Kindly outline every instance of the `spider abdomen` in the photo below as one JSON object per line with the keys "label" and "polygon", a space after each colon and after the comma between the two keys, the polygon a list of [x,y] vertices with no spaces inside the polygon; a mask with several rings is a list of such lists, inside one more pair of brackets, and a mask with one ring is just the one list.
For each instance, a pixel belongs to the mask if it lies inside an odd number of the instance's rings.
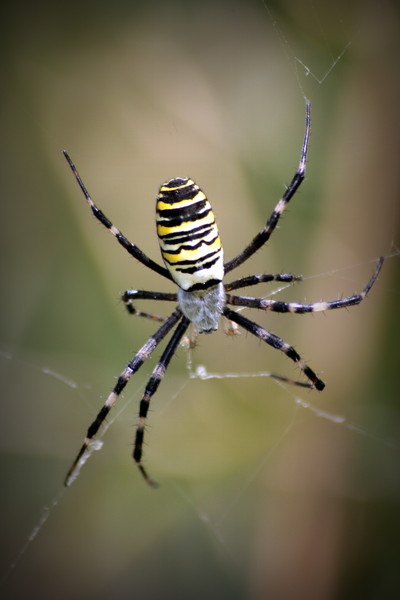
{"label": "spider abdomen", "polygon": [[157,198],[156,211],[157,216],[156,220],[158,236],[163,260],[173,279],[182,290],[189,291],[197,291],[206,290],[217,285],[222,281],[224,273],[223,260],[223,251],[213,211],[207,197],[193,180],[186,178],[174,178],[162,185]]}

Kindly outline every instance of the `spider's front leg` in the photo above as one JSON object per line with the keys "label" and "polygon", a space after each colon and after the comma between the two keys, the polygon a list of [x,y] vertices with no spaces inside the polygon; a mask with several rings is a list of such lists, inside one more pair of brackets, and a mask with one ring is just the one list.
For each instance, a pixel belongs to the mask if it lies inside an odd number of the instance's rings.
{"label": "spider's front leg", "polygon": [[139,248],[128,240],[117,227],[115,227],[102,211],[93,201],[76,168],[67,151],[63,150],[63,154],[92,212],[92,213],[98,220],[117,240],[122,247],[132,256],[147,267],[170,280],[172,279],[171,275],[167,269],[161,266],[150,258]]}
{"label": "spider's front leg", "polygon": [[224,264],[225,274],[242,264],[267,242],[275,229],[290,200],[295,194],[305,178],[306,162],[310,135],[311,119],[310,114],[311,108],[311,104],[307,99],[306,104],[306,111],[305,130],[298,168],[284,194],[275,207],[265,226],[241,252],[236,256]]}

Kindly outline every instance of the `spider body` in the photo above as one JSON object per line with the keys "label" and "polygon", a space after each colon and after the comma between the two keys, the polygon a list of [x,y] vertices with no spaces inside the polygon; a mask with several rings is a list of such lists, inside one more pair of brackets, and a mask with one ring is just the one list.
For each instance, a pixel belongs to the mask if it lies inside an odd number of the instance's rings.
{"label": "spider body", "polygon": [[206,333],[216,330],[225,304],[225,292],[222,283],[224,274],[223,251],[213,211],[205,194],[194,181],[188,178],[175,178],[161,185],[156,205],[156,223],[161,252],[166,267],[172,278],[179,287],[177,299],[182,312],[195,326],[199,333]]}
{"label": "spider body", "polygon": [[[266,311],[301,313],[318,312],[357,305],[366,297],[377,278],[384,259],[379,260],[371,279],[360,293],[342,299],[308,304],[275,301],[270,299],[231,295],[232,290],[274,281],[293,282],[302,278],[291,274],[262,274],[248,276],[223,284],[224,276],[247,260],[268,241],[288,203],[304,180],[310,129],[310,104],[307,100],[305,131],[298,168],[284,194],[275,207],[263,228],[237,256],[224,264],[222,247],[213,211],[204,192],[190,178],[174,178],[162,185],[157,196],[156,213],[157,234],[165,267],[159,265],[126,238],[93,202],[74,165],[67,152],[63,153],[94,215],[113,235],[124,249],[137,260],[160,275],[176,283],[179,291],[170,293],[128,289],[121,297],[129,313],[158,321],[162,324],[137,352],[119,376],[114,387],[88,430],[80,450],[65,479],[65,485],[69,485],[74,479],[84,461],[88,447],[128,382],[166,336],[173,332],[147,384],[139,405],[139,415],[134,445],[133,458],[146,481],[152,486],[156,485],[142,464],[142,455],[145,427],[150,401],[165,374],[171,359],[190,323],[201,333],[209,333],[217,329],[222,315],[270,346],[284,353],[305,375],[307,382],[292,381],[276,374],[276,378],[305,387],[323,390],[325,384],[305,362],[294,348],[278,336],[238,312],[230,309],[228,305],[246,307]],[[168,318],[137,310],[134,304],[138,300],[170,301],[178,304]]]}
{"label": "spider body", "polygon": [[206,290],[220,283],[224,276],[223,253],[220,238],[211,206],[204,193],[190,178],[174,178],[162,185],[157,198],[156,209],[156,223],[161,252],[164,262],[174,281],[183,290],[192,292]]}

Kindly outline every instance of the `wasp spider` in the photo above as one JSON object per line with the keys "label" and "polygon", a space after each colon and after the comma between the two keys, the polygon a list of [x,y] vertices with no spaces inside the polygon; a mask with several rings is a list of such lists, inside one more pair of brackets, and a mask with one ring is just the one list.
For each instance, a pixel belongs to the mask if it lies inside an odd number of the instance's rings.
{"label": "wasp spider", "polygon": [[[207,197],[194,181],[185,177],[174,178],[162,185],[157,196],[156,213],[157,234],[165,267],[156,263],[125,237],[93,202],[66,150],[64,155],[95,217],[113,234],[124,249],[137,260],[160,275],[174,282],[179,287],[177,292],[165,293],[140,290],[127,290],[121,297],[129,313],[149,317],[162,322],[161,326],[138,351],[119,376],[116,384],[88,430],[82,446],[65,479],[65,484],[70,485],[89,445],[129,380],[171,330],[175,329],[148,381],[140,403],[139,414],[133,453],[133,457],[144,479],[152,486],[157,485],[149,476],[142,463],[142,452],[146,419],[151,399],[165,374],[171,359],[191,322],[199,333],[208,333],[217,330],[221,314],[262,341],[283,353],[297,365],[307,378],[307,383],[291,382],[321,391],[326,385],[303,360],[294,348],[279,337],[228,306],[239,306],[283,313],[308,313],[348,307],[359,304],[367,295],[376,280],[383,263],[381,258],[370,280],[361,293],[343,299],[306,304],[232,295],[232,291],[270,281],[291,282],[302,278],[289,274],[261,274],[244,277],[228,283],[223,283],[224,276],[247,260],[268,241],[287,205],[304,179],[310,131],[310,103],[307,101],[305,131],[298,168],[283,196],[278,202],[266,224],[248,245],[235,257],[224,263],[222,247],[213,211]],[[169,318],[164,318],[137,310],[134,305],[135,300],[148,300],[178,302]]]}

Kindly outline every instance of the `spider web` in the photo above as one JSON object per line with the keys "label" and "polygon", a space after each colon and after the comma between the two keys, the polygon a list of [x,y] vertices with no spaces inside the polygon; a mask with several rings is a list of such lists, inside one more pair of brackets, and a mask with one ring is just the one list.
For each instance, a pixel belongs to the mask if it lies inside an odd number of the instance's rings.
{"label": "spider web", "polygon": [[[223,505],[218,513],[214,515],[201,507],[183,485],[171,483],[176,492],[190,508],[217,543],[232,566],[238,566],[238,560],[225,536],[224,523],[235,510],[265,469],[271,459],[277,452],[301,418],[302,411],[376,442],[381,446],[394,450],[396,446],[394,439],[385,438],[353,421],[344,414],[338,414],[319,408],[315,402],[303,396],[304,390],[273,379],[273,384],[282,389],[293,406],[292,416],[282,429],[277,439],[253,466],[231,496],[230,500]],[[195,363],[196,351],[183,345],[186,356],[186,375],[178,388],[167,398],[163,398],[163,405],[157,408],[157,420],[162,420],[173,404],[186,397],[192,380],[204,381],[254,378],[258,379],[275,377],[271,372],[231,372],[219,373],[209,371],[205,365]],[[17,364],[18,369],[26,373],[33,370],[78,393],[81,398],[87,398],[92,392],[91,386],[75,381],[65,374],[56,371],[46,366],[40,366],[25,362],[7,352],[3,352],[0,357],[5,361],[11,361]],[[122,400],[106,423],[97,439],[91,444],[81,463],[73,482],[81,475],[81,469],[92,455],[103,448],[104,443],[103,439],[112,425],[123,418],[126,412],[136,405],[143,389],[142,383],[138,383],[134,391]],[[5,581],[10,575],[11,571],[15,569],[60,503],[64,498],[66,490],[62,487],[48,504],[43,506],[39,517],[10,564],[10,570],[5,572]],[[294,285],[286,285],[278,287],[265,297],[273,296]],[[326,273],[314,274],[312,278],[319,278],[339,273],[336,269]],[[400,251],[396,250],[385,259],[399,258]]]}
{"label": "spider web", "polygon": [[[66,491],[60,487],[65,467],[76,449],[74,444],[82,433],[102,402],[119,367],[124,365],[132,346],[127,343],[117,351],[119,341],[107,352],[89,362],[86,347],[82,350],[83,362],[72,359],[70,355],[72,344],[66,354],[40,352],[25,345],[23,331],[1,355],[10,401],[4,423],[15,421],[20,427],[12,427],[2,435],[5,460],[4,477],[7,501],[7,507],[14,506],[5,511],[4,539],[12,541],[5,552],[3,560],[6,589],[15,589],[16,578],[25,579],[27,583],[35,579],[33,574],[54,543],[54,539],[61,540],[66,555],[74,556],[71,580],[78,581],[83,578],[93,581],[100,561],[100,552],[108,552],[108,544],[118,546],[117,558],[110,557],[104,576],[107,586],[113,585],[113,597],[125,597],[127,593],[114,582],[122,574],[122,580],[131,581],[127,574],[131,565],[122,558],[134,554],[135,585],[139,595],[150,583],[152,572],[140,555],[148,556],[163,580],[160,555],[151,546],[159,547],[161,556],[182,545],[189,556],[177,553],[176,558],[188,571],[188,577],[212,581],[218,590],[223,590],[218,597],[262,597],[265,589],[274,594],[262,578],[262,556],[266,556],[266,567],[268,583],[285,580],[280,569],[293,564],[302,554],[293,545],[293,538],[305,540],[305,547],[319,545],[319,534],[316,528],[312,534],[297,531],[297,535],[291,537],[281,522],[286,517],[292,526],[299,528],[299,522],[310,521],[310,514],[304,506],[304,496],[309,494],[313,497],[312,511],[327,511],[333,499],[348,497],[355,503],[359,495],[365,495],[367,503],[374,493],[392,498],[395,494],[394,470],[392,465],[396,441],[396,434],[390,418],[390,386],[382,381],[379,396],[388,413],[372,407],[371,398],[380,389],[376,384],[372,393],[361,384],[364,379],[372,381],[364,371],[363,363],[373,370],[374,361],[378,361],[385,377],[394,377],[393,363],[387,362],[377,354],[362,353],[361,364],[354,359],[358,345],[357,336],[363,327],[375,328],[375,337],[367,338],[366,345],[379,338],[376,329],[384,327],[383,319],[375,316],[397,306],[398,292],[392,273],[398,266],[399,251],[396,247],[396,202],[392,199],[383,204],[389,212],[384,216],[376,215],[376,222],[371,223],[371,212],[366,211],[367,217],[360,216],[363,210],[362,193],[342,189],[345,195],[357,197],[358,206],[351,212],[351,207],[340,204],[340,209],[326,197],[326,188],[313,185],[319,165],[325,169],[324,177],[333,183],[325,163],[330,163],[329,151],[321,159],[312,152],[323,137],[335,136],[334,132],[320,112],[330,109],[329,99],[335,94],[334,80],[343,76],[350,59],[349,54],[360,45],[359,20],[357,26],[349,26],[350,35],[343,24],[352,22],[347,7],[339,7],[340,15],[332,19],[336,26],[336,38],[332,40],[328,17],[311,4],[302,10],[303,17],[292,8],[291,18],[297,25],[296,33],[290,30],[288,15],[275,13],[267,2],[260,2],[274,43],[282,49],[279,69],[284,69],[282,78],[276,80],[274,90],[262,87],[256,90],[258,99],[272,94],[280,128],[280,113],[289,114],[288,106],[279,107],[279,99],[283,94],[302,100],[305,96],[313,102],[313,134],[308,179],[296,200],[296,212],[292,206],[289,215],[274,236],[267,250],[259,253],[254,262],[245,267],[251,272],[263,272],[266,258],[279,269],[284,268],[303,273],[304,282],[295,286],[280,286],[270,291],[266,297],[283,294],[285,298],[302,301],[302,294],[306,293],[309,300],[334,299],[341,290],[346,294],[362,288],[372,271],[380,253],[387,254],[384,269],[365,306],[327,316],[299,316],[287,323],[279,317],[271,322],[271,329],[296,346],[314,368],[327,370],[321,374],[333,391],[329,401],[314,393],[271,379],[271,372],[278,372],[289,377],[293,376],[292,365],[276,357],[268,350],[244,334],[229,339],[221,332],[212,337],[202,336],[195,350],[180,348],[153,402],[149,418],[145,456],[146,464],[162,486],[157,494],[148,490],[130,463],[130,440],[133,434],[137,404],[148,376],[154,364],[154,358],[138,377],[130,382],[128,391],[114,410],[96,443],[91,446],[83,469],[72,487]],[[279,138],[266,128],[275,118],[270,108],[257,111],[257,118],[263,111],[265,124],[260,125],[260,132],[252,131],[250,137],[254,143],[244,144],[239,148],[250,181],[254,180],[252,147],[265,150],[270,133],[275,142],[257,166],[261,172],[266,162],[271,165],[268,178],[276,171],[278,196],[282,182],[289,178],[301,137],[302,107],[299,101],[295,118],[290,116],[291,126],[284,134],[287,145],[281,147]],[[84,234],[94,256],[101,252],[100,267],[93,260],[90,267],[98,272],[90,283],[97,285],[103,271],[114,271],[105,288],[117,290],[123,280],[118,278],[113,264],[120,265],[120,251],[116,250],[115,258],[109,258],[113,251],[100,231],[98,241],[89,225]],[[358,449],[369,457],[375,470],[384,464],[390,481],[384,485],[380,480],[372,485],[366,477],[359,485],[349,483],[350,475],[341,486],[340,477],[335,479],[335,469],[343,469],[347,451],[356,477],[362,479],[354,457]],[[327,222],[332,223],[332,229],[322,225],[319,230],[308,230],[304,235],[313,237],[308,252],[300,250],[298,256],[287,254],[284,245],[293,240],[301,240],[312,211],[322,211],[325,200],[331,208],[327,210]],[[349,393],[341,382],[342,373],[339,369],[347,361],[354,362],[354,368],[370,412],[361,410],[356,400],[357,389],[353,377]],[[146,325],[130,324],[128,318],[127,332],[113,328],[99,330],[97,340],[129,337],[136,328],[142,332],[134,343],[138,346],[152,330]],[[240,200],[233,199],[232,215],[225,216],[225,224],[219,226],[224,240],[226,232],[228,250],[230,254],[247,240],[244,233],[244,240],[229,239],[229,230],[237,232],[237,222],[234,217],[240,210]],[[351,331],[349,340],[342,330],[338,335],[342,341],[336,345],[346,358],[330,371],[330,354],[325,348],[336,334],[335,329],[343,319]],[[266,200],[259,191],[259,202],[242,219],[250,218],[250,230],[255,231],[271,209],[275,198]],[[161,165],[168,159],[159,153],[151,136],[160,135],[161,120],[154,125],[154,130],[146,123],[154,170],[160,170],[160,181],[164,176]],[[248,102],[251,112],[253,98],[249,91],[247,96],[244,78],[242,92],[231,96],[222,96],[225,106],[231,103],[239,112],[243,110],[243,97]],[[83,532],[83,537],[96,540],[93,546],[93,560],[89,560],[84,550],[80,551],[80,538],[78,531]],[[19,293],[29,283],[29,296],[33,305],[37,288],[34,283],[41,276],[37,275],[20,286]],[[191,135],[211,139],[207,126],[201,131],[201,124],[194,119]],[[320,443],[319,436],[328,438],[342,459],[334,462],[332,452]],[[110,189],[102,194],[101,189],[95,190],[95,198],[107,198],[116,187],[119,195],[118,182],[110,180]],[[320,475],[326,469],[326,481],[308,479],[304,464]],[[26,322],[37,328],[35,335],[40,336],[40,327],[44,321],[38,309],[36,316]],[[381,355],[390,361],[389,331],[387,337],[380,343]],[[83,155],[93,153],[93,130],[84,144]],[[81,310],[86,315],[96,310],[89,295],[86,304],[84,298]],[[365,225],[376,238],[365,241],[357,231]],[[68,277],[68,263],[76,264],[76,257],[68,254],[61,266]],[[168,529],[173,530],[177,541],[170,548],[165,540]],[[135,213],[114,218],[118,226],[131,218],[137,223]],[[176,130],[183,125],[176,115],[185,113],[186,106],[182,105],[175,110]],[[110,506],[122,513],[121,521],[112,522]],[[294,499],[290,510],[277,510],[276,503],[290,504],[289,497]],[[64,330],[60,330],[56,348],[63,347],[66,335]],[[95,332],[101,316],[89,323],[86,330]],[[39,408],[28,410],[30,390]],[[33,453],[36,460],[24,467],[24,455]],[[139,217],[144,222],[153,219],[151,208]],[[246,576],[252,581],[252,593],[244,593]],[[324,457],[321,466],[312,454],[312,447]],[[228,131],[232,141],[244,132],[237,132],[233,127]],[[269,327],[269,321],[250,312],[249,315]],[[341,179],[340,161],[335,166],[334,178]],[[314,247],[321,249],[319,259],[310,258]],[[306,454],[299,456],[298,467],[293,458],[297,448]],[[114,167],[107,170],[107,178],[119,175]],[[188,540],[194,540],[200,547],[198,556]],[[297,479],[290,471],[299,468],[303,478]],[[288,556],[292,553],[293,561],[283,559],[285,542]],[[96,185],[97,169],[87,176]],[[80,224],[82,217],[82,205],[75,211]],[[50,246],[58,244],[58,235],[48,240]],[[113,526],[120,530],[118,539],[113,540]],[[202,102],[208,102],[207,94],[202,98],[200,85],[197,91]],[[282,165],[277,162],[272,154],[283,155]],[[243,183],[234,177],[234,182],[243,193]],[[258,59],[261,54],[261,45],[253,47]],[[214,341],[220,355],[217,361],[213,352]],[[231,162],[236,159],[233,154],[219,162]],[[34,225],[40,229],[43,210]],[[104,131],[99,137],[99,146],[104,147]],[[343,213],[346,208],[349,227],[344,224]],[[265,541],[268,536],[276,544],[275,549]],[[343,241],[336,231],[343,224]],[[350,320],[358,322],[358,329],[351,329]],[[241,14],[239,5],[232,4],[231,9]],[[260,61],[255,61],[254,71],[260,72]],[[265,78],[267,82],[272,76],[266,66]],[[85,88],[79,88],[79,96],[85,99]],[[354,175],[359,164],[353,155]],[[115,312],[115,303],[113,295],[109,306]],[[199,443],[197,437],[206,436],[206,443]],[[379,73],[384,74],[387,65],[381,64]],[[71,441],[71,431],[77,431],[77,438]],[[144,136],[140,141],[142,150],[147,142]],[[313,526],[322,526],[323,520],[317,519]],[[383,295],[386,299],[386,304],[375,299]],[[57,564],[56,559],[49,557],[50,566]],[[317,36],[309,41],[310,32],[317,32]],[[348,115],[343,111],[343,118],[349,126]],[[229,172],[229,168],[221,173],[224,180]],[[262,509],[263,501],[269,506],[267,512]],[[268,366],[268,371],[258,368],[260,364]],[[243,32],[250,25],[244,19]],[[263,288],[254,295],[266,295]],[[22,380],[29,381],[29,387],[22,386]],[[323,271],[328,264],[334,267],[329,271]],[[153,286],[154,279],[150,278],[147,287]],[[56,291],[61,295],[66,293],[66,288]],[[217,215],[222,211],[213,203]],[[192,159],[194,172],[198,161]],[[138,241],[139,245],[147,250],[145,243]],[[81,278],[80,283],[83,292],[85,282]],[[330,501],[319,500],[325,494]],[[192,566],[204,563],[204,569]],[[73,421],[70,415],[72,411],[77,414]],[[24,396],[24,402],[19,405],[19,397]],[[207,586],[202,583],[202,597]],[[334,522],[340,530],[340,519]],[[169,90],[165,90],[167,106]],[[265,430],[265,440],[261,434],[261,428]],[[98,202],[105,210],[104,200]],[[315,442],[307,445],[308,437]],[[314,571],[313,583],[318,584]],[[250,72],[248,81],[254,84]],[[105,452],[97,453],[104,445]],[[157,80],[154,85],[163,88]],[[319,327],[325,331],[319,336]],[[273,567],[279,575],[273,576]],[[210,121],[216,116],[208,114]],[[263,394],[255,390],[266,389]],[[380,225],[384,232],[379,236]],[[366,469],[364,462],[359,470]],[[63,229],[60,222],[56,229]],[[387,251],[390,241],[393,247]],[[340,241],[341,249],[336,253]],[[389,221],[389,227],[382,227]],[[249,431],[243,435],[246,426]],[[217,172],[216,179],[222,176]],[[101,528],[105,533],[102,539]]]}

